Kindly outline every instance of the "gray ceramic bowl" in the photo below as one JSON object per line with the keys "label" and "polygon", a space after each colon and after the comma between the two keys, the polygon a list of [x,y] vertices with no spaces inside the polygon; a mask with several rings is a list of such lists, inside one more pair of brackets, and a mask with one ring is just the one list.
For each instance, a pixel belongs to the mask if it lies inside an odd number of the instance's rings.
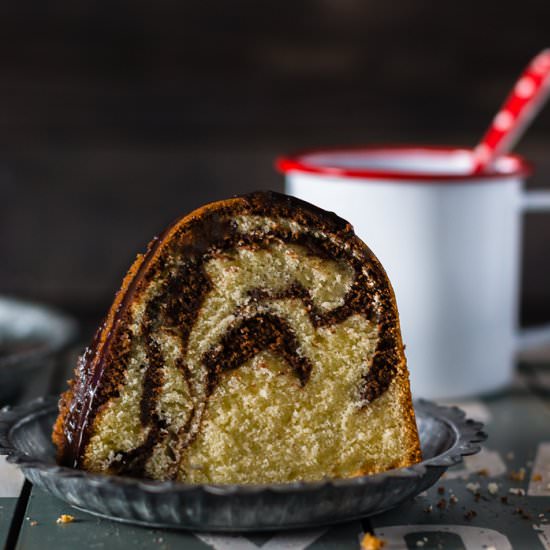
{"label": "gray ceramic bowl", "polygon": [[464,413],[457,408],[441,407],[426,401],[416,401],[415,406],[424,460],[415,466],[363,477],[272,485],[190,485],[174,482],[159,482],[124,477],[97,475],[56,465],[50,430],[57,414],[56,399],[48,398],[20,407],[0,411],[0,453],[9,454],[9,461],[19,465],[30,481],[70,504],[93,514],[121,521],[156,527],[181,528],[212,531],[251,531],[285,529],[335,523],[375,514],[393,507],[433,485],[447,468],[462,461],[462,457],[479,451],[479,443],[486,438],[480,423],[465,419]]}
{"label": "gray ceramic bowl", "polygon": [[15,299],[0,296],[0,403],[14,398],[24,385],[32,371],[46,367],[51,359],[73,341],[77,333],[76,324],[73,320],[47,307]]}

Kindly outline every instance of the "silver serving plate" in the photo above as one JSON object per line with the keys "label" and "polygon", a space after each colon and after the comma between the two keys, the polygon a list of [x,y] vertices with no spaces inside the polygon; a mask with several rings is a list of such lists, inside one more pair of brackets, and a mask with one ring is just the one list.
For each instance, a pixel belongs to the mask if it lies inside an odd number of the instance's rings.
{"label": "silver serving plate", "polygon": [[149,526],[212,531],[252,531],[286,529],[337,523],[383,512],[416,495],[434,484],[447,468],[462,461],[462,457],[479,451],[479,443],[487,438],[480,423],[468,420],[460,409],[438,406],[422,399],[414,403],[424,460],[417,465],[373,475],[346,479],[329,479],[317,482],[297,482],[273,485],[191,485],[175,482],[164,482],[94,474],[59,466],[55,462],[55,452],[51,440],[51,429],[57,413],[56,399],[46,398],[15,408],[5,408],[0,411],[0,453],[9,454],[9,461],[18,465],[30,481],[71,505],[96,515],[116,520]]}
{"label": "silver serving plate", "polygon": [[75,321],[51,308],[41,305],[12,298],[0,296],[0,403],[15,398],[34,371],[47,367],[56,354],[63,350],[76,338],[77,326]]}

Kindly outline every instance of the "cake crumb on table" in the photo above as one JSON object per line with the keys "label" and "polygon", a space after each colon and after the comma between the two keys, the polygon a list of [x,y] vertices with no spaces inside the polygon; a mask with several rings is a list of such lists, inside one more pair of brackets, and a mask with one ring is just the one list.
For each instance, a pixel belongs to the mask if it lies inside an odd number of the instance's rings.
{"label": "cake crumb on table", "polygon": [[39,523],[35,520],[31,520],[33,521],[30,521],[29,525],[32,527],[39,525],[37,524]]}
{"label": "cake crumb on table", "polygon": [[542,481],[542,475],[537,473],[532,476],[532,481],[536,482],[538,481]]}
{"label": "cake crumb on table", "polygon": [[525,496],[525,490],[522,488],[510,488],[509,491],[509,493],[517,496]]}
{"label": "cake crumb on table", "polygon": [[75,521],[75,517],[71,515],[67,514],[62,514],[57,518],[56,523],[59,524],[64,524],[71,523]]}
{"label": "cake crumb on table", "polygon": [[361,550],[379,550],[385,546],[385,542],[377,537],[369,533],[366,533],[363,538],[361,542]]}
{"label": "cake crumb on table", "polygon": [[519,507],[515,509],[513,513],[516,514],[517,514],[523,519],[527,520],[531,520],[532,518],[531,514],[530,514],[521,508]]}
{"label": "cake crumb on table", "polygon": [[492,495],[496,495],[498,492],[499,487],[497,483],[493,482],[490,482],[488,485],[488,492]]}
{"label": "cake crumb on table", "polygon": [[526,471],[525,468],[521,468],[517,471],[511,471],[509,476],[511,480],[516,481],[522,481],[525,479],[525,475]]}
{"label": "cake crumb on table", "polygon": [[480,488],[480,484],[478,483],[470,482],[466,484],[466,489],[475,494],[476,493],[478,492]]}

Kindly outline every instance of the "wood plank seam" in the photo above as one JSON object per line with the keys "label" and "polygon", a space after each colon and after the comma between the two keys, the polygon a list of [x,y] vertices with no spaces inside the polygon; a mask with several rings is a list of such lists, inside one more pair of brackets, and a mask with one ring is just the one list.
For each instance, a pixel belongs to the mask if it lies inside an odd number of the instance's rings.
{"label": "wood plank seam", "polygon": [[31,492],[32,485],[29,481],[25,480],[21,493],[18,499],[17,504],[12,519],[5,547],[5,550],[12,550],[16,547],[20,532],[24,519]]}

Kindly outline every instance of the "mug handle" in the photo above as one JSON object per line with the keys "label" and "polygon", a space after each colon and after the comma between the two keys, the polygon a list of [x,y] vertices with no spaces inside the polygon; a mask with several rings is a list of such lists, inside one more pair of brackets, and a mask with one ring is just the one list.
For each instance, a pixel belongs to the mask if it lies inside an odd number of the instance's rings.
{"label": "mug handle", "polygon": [[[525,351],[545,345],[550,344],[550,323],[539,326],[519,330],[517,337],[516,348],[517,352]],[[550,212],[550,191],[530,191],[522,193],[521,209],[523,213],[534,212]]]}

